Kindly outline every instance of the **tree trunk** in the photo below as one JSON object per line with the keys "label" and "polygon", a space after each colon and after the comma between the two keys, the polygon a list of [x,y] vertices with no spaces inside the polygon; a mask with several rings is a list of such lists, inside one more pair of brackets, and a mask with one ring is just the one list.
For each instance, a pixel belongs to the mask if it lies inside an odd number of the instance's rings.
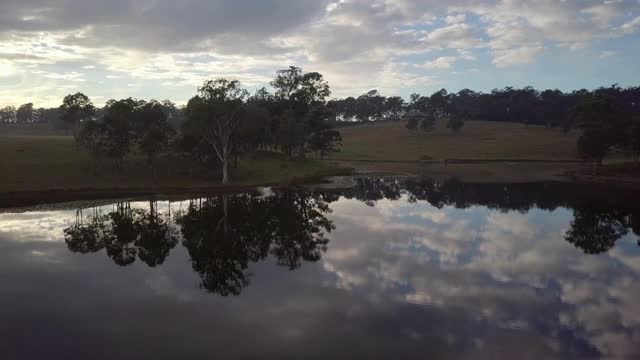
{"label": "tree trunk", "polygon": [[228,150],[226,146],[224,147],[223,148],[223,176],[222,183],[227,185],[228,181]]}

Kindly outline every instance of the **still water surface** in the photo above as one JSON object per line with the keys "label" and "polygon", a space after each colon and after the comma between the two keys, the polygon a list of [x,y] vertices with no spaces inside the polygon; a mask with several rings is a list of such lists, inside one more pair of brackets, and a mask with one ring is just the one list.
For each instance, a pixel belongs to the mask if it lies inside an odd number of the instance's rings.
{"label": "still water surface", "polygon": [[503,358],[507,359],[640,358],[640,217],[639,194],[626,191],[557,184],[489,185],[438,184],[426,181],[397,182],[392,180],[360,179],[355,189],[339,192],[291,192],[231,195],[180,201],[145,201],[55,206],[29,211],[11,210],[0,215],[0,358],[7,359],[278,358]]}

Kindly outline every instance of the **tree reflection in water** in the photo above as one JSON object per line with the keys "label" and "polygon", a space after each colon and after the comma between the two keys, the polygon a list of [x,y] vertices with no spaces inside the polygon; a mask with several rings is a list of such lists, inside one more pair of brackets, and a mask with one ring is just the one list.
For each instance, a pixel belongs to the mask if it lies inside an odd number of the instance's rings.
{"label": "tree reflection in water", "polygon": [[551,211],[560,208],[573,209],[574,217],[564,239],[589,254],[598,254],[608,251],[631,230],[640,236],[640,208],[630,199],[628,191],[619,191],[608,188],[597,189],[562,183],[506,184],[469,184],[456,181],[438,182],[427,180],[399,180],[361,177],[353,188],[338,192],[312,193],[290,191],[276,193],[265,198],[246,194],[236,195],[223,195],[190,201],[187,209],[178,213],[173,222],[170,215],[159,213],[157,203],[150,201],[148,209],[134,208],[128,203],[117,203],[106,216],[94,208],[87,217],[79,210],[72,226],[64,230],[66,243],[71,251],[79,253],[92,253],[105,249],[108,256],[118,265],[125,266],[139,260],[151,267],[161,265],[178,242],[178,234],[190,256],[192,268],[201,277],[201,286],[209,292],[225,295],[238,295],[250,280],[249,265],[271,256],[280,265],[292,270],[300,267],[302,263],[318,261],[327,249],[328,240],[326,236],[335,226],[325,215],[331,212],[329,205],[341,196],[362,201],[371,206],[384,199],[398,200],[404,197],[410,202],[425,201],[437,208],[448,206],[463,208],[477,205],[502,211],[519,211],[524,213],[534,208]]}
{"label": "tree reflection in water", "polygon": [[[201,286],[208,291],[225,296],[239,294],[249,283],[250,274],[247,269],[251,263],[260,261],[271,255],[277,260],[277,264],[292,270],[300,267],[303,261],[312,262],[318,261],[327,249],[328,240],[326,235],[334,229],[334,224],[324,216],[330,212],[329,203],[338,200],[336,195],[307,194],[298,192],[283,192],[267,197],[257,197],[250,195],[226,195],[190,201],[187,209],[175,215],[175,224],[179,226],[183,245],[189,253],[193,269],[201,277]],[[96,208],[86,218],[79,209],[74,224],[64,230],[66,244],[71,251],[81,253],[92,253],[105,249],[108,256],[118,265],[125,266],[135,263],[136,257],[151,267],[162,264],[178,241],[169,216],[159,214],[156,202],[149,202],[149,209],[132,208],[130,203],[119,203],[105,216]]]}
{"label": "tree reflection in water", "polygon": [[104,216],[98,208],[92,209],[90,214],[85,218],[82,210],[78,210],[73,225],[64,230],[66,243],[70,251],[81,253],[92,253],[105,249],[108,256],[117,264],[121,266],[126,266],[135,262],[136,257],[149,266],[154,267],[163,263],[171,250],[176,246],[178,241],[166,215],[159,213],[156,202],[150,201],[149,210],[132,208],[129,202],[115,203],[112,211]]}
{"label": "tree reflection in water", "polygon": [[364,202],[370,206],[375,206],[375,202],[384,199],[396,200],[405,195],[409,202],[426,201],[431,205],[440,209],[446,206],[452,206],[460,209],[478,205],[502,211],[518,211],[525,213],[535,208],[551,211],[561,207],[574,210],[574,219],[565,235],[565,239],[588,254],[598,254],[610,250],[618,240],[627,235],[630,228],[637,237],[640,247],[640,208],[629,196],[629,191],[609,187],[595,188],[591,185],[582,186],[577,184],[561,183],[482,184],[463,183],[455,180],[440,182],[429,180],[409,180],[402,182],[394,179],[362,178],[357,180],[355,187],[345,192],[346,198],[354,198]]}
{"label": "tree reflection in water", "polygon": [[230,196],[226,195],[202,200],[192,201],[186,212],[177,217],[177,222],[181,228],[184,246],[188,249],[194,271],[200,274],[202,287],[211,292],[223,295],[238,295],[242,289],[248,285],[250,276],[247,270],[249,264],[263,259],[270,255],[274,256],[279,264],[294,269],[300,266],[302,261],[317,261],[327,249],[328,240],[325,235],[333,229],[333,225],[323,214],[330,212],[326,197],[319,195],[309,195],[293,192],[286,192],[263,198],[246,195]]}

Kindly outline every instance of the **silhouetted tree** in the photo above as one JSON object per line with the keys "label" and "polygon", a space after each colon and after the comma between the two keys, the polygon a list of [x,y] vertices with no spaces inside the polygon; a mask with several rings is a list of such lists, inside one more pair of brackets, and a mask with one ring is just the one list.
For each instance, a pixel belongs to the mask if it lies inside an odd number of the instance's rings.
{"label": "silhouetted tree", "polygon": [[61,115],[61,119],[71,128],[73,129],[74,140],[79,141],[80,125],[81,122],[91,119],[95,113],[95,107],[89,98],[85,95],[81,93],[66,95],[59,109]]}
{"label": "silhouetted tree", "polygon": [[34,122],[34,107],[32,103],[22,104],[17,110],[16,113],[16,118],[17,122],[22,123],[30,123]]}
{"label": "silhouetted tree", "polygon": [[571,224],[569,229],[565,235],[565,239],[569,242],[582,249],[588,254],[597,254],[606,252],[614,246],[617,240],[625,236],[628,232],[624,219],[619,216],[612,211],[596,207],[587,207],[574,210],[574,219]]}
{"label": "silhouetted tree", "polygon": [[228,166],[235,145],[236,133],[240,126],[242,115],[244,100],[248,95],[247,91],[241,88],[240,82],[236,80],[231,81],[224,79],[219,79],[214,81],[207,81],[198,89],[199,95],[190,100],[186,109],[187,121],[183,129],[186,132],[191,134],[195,137],[201,137],[210,147],[222,164],[222,183],[226,185],[229,181]]}
{"label": "silhouetted tree", "polygon": [[605,95],[596,95],[576,107],[574,114],[574,120],[582,130],[583,132],[578,141],[578,150],[584,158],[601,164],[602,160],[607,154],[612,146],[619,142],[620,136],[620,132],[624,130],[621,126],[624,115],[620,106],[616,99]]}
{"label": "silhouetted tree", "polygon": [[321,159],[325,159],[323,157],[332,152],[340,152],[339,148],[342,144],[342,138],[341,133],[337,131],[332,129],[326,129],[313,133],[308,141],[308,147],[310,151],[319,153]]}
{"label": "silhouetted tree", "polygon": [[136,121],[135,126],[136,142],[140,151],[145,155],[155,177],[155,160],[159,154],[168,148],[170,139],[175,132],[168,124],[163,106],[159,102],[151,101],[140,106],[135,109],[135,117]]}
{"label": "silhouetted tree", "polygon": [[163,264],[170,252],[178,244],[178,239],[174,234],[168,219],[158,212],[157,202],[150,201],[149,206],[149,211],[140,212],[136,220],[136,225],[139,230],[139,235],[135,243],[139,259],[150,267],[154,267]]}
{"label": "silhouetted tree", "polygon": [[104,249],[105,217],[101,215],[98,208],[91,209],[91,214],[87,216],[86,221],[83,215],[83,210],[77,210],[74,224],[64,230],[65,241],[70,251],[83,254],[94,253]]}
{"label": "silhouetted tree", "polygon": [[16,115],[17,109],[13,106],[6,106],[2,108],[0,108],[0,122],[5,123],[13,123],[17,121],[17,117]]}
{"label": "silhouetted tree", "polygon": [[286,192],[263,198],[246,195],[224,196],[192,201],[186,212],[177,217],[183,237],[183,244],[190,253],[193,270],[200,274],[202,287],[210,292],[224,295],[237,295],[249,284],[251,275],[248,270],[250,264],[262,260],[269,254],[275,257],[279,264],[294,269],[300,266],[301,261],[317,261],[325,250],[328,242],[324,234],[333,229],[333,224],[323,215],[330,210],[322,197]]}
{"label": "silhouetted tree", "polygon": [[105,112],[102,123],[106,141],[106,155],[117,160],[118,168],[122,169],[124,158],[131,150],[131,146],[135,137],[133,120],[136,107],[140,105],[140,102],[130,98],[117,101],[113,100],[108,102],[105,108]]}

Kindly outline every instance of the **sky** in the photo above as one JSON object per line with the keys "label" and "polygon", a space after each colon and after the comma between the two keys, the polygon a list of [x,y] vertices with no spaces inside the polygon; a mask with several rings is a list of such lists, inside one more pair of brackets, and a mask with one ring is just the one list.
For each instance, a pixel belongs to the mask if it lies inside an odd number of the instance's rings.
{"label": "sky", "polygon": [[0,0],[0,106],[33,102],[37,107],[58,106],[67,93],[83,92],[99,105],[112,98],[169,99],[181,105],[195,95],[197,87],[206,79],[226,78],[238,80],[251,91],[267,85],[277,70],[293,65],[322,73],[331,85],[333,97],[357,96],[374,88],[387,96],[399,95],[407,98],[412,93],[429,94],[441,88],[455,91],[465,88],[482,91],[509,86],[521,87],[530,85],[540,89],[558,88],[564,91],[610,85],[640,86],[640,0],[270,0]]}

